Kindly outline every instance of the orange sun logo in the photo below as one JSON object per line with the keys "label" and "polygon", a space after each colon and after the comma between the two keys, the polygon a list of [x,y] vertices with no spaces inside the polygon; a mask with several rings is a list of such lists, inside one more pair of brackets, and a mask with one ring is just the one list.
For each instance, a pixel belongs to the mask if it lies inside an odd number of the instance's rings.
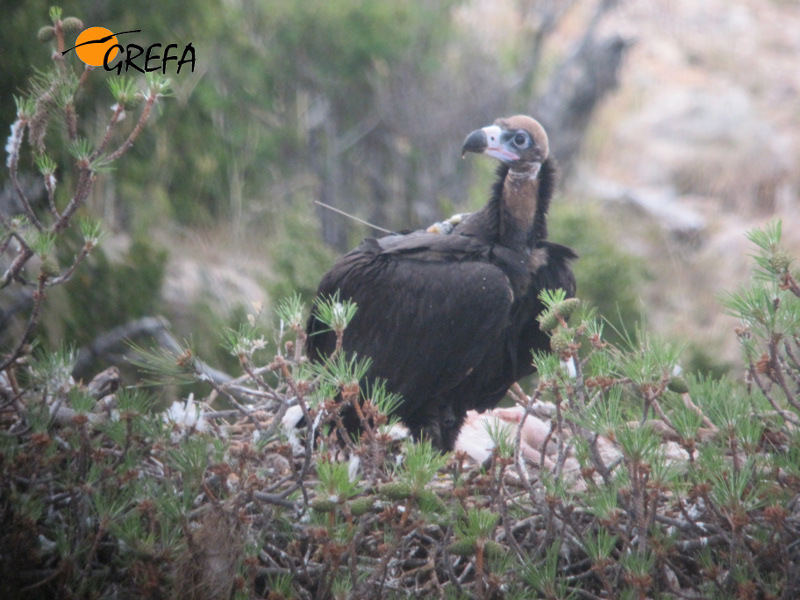
{"label": "orange sun logo", "polygon": [[119,53],[119,48],[112,48],[119,43],[115,34],[109,30],[103,27],[96,26],[87,28],[78,35],[75,48],[78,57],[86,64],[97,67],[103,66],[106,59],[106,54],[111,49],[106,62],[110,62]]}

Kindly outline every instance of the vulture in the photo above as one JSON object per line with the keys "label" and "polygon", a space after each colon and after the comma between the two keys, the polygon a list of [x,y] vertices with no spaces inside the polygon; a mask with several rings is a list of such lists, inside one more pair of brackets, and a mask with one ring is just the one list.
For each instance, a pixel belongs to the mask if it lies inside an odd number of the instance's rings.
{"label": "vulture", "polygon": [[[550,350],[549,336],[540,329],[537,317],[544,309],[539,297],[541,290],[561,288],[572,298],[577,285],[569,263],[578,256],[568,247],[547,241],[546,216],[555,185],[556,169],[548,153],[548,137],[542,126],[531,117],[521,115],[496,120],[494,124],[468,134],[461,151],[488,155],[500,161],[489,201],[483,209],[465,216],[448,234],[420,231],[365,239],[357,248],[342,256],[322,278],[315,303],[333,296],[356,303],[357,311],[343,334],[342,349],[347,354],[372,359],[366,377],[369,381],[384,380],[387,390],[402,396],[396,413],[416,439],[426,439],[443,451],[452,450],[468,410],[484,411],[495,407],[515,381],[533,372],[532,351]],[[312,361],[321,361],[335,351],[336,335],[312,312],[307,323],[307,354]],[[351,409],[349,423],[358,422]]]}

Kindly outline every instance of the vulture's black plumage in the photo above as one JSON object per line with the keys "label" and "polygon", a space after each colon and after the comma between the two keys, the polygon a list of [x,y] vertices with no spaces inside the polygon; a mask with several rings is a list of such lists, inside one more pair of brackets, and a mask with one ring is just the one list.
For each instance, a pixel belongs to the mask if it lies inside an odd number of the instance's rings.
{"label": "vulture's black plumage", "polygon": [[[577,257],[571,249],[547,241],[546,215],[555,183],[555,168],[548,156],[548,137],[538,122],[528,116],[514,116],[469,134],[463,145],[463,152],[485,153],[502,161],[490,200],[483,209],[466,217],[449,235],[419,231],[407,234],[365,239],[359,247],[340,258],[324,276],[318,290],[318,299],[338,293],[341,300],[350,299],[358,305],[355,316],[343,334],[343,350],[373,359],[367,377],[386,379],[388,390],[403,396],[397,414],[416,437],[428,437],[437,448],[451,450],[468,410],[482,411],[494,407],[514,382],[533,371],[531,350],[549,350],[549,337],[540,330],[537,318],[543,308],[538,296],[542,289],[563,288],[571,298],[575,292],[575,280],[568,261]],[[335,349],[335,335],[312,314],[307,325],[307,349],[311,360],[321,360]]]}

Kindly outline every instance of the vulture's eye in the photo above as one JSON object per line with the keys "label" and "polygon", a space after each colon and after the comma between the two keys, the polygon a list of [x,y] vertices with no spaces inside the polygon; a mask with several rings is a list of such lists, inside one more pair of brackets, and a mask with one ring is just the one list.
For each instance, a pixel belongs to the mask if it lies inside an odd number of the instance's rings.
{"label": "vulture's eye", "polygon": [[517,133],[513,139],[513,144],[519,148],[523,148],[527,147],[528,143],[528,138],[525,134],[521,133]]}

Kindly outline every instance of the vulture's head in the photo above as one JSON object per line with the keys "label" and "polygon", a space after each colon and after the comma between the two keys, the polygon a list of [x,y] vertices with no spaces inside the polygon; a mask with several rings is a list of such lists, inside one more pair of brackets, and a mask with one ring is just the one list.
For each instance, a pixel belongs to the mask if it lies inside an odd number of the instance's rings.
{"label": "vulture's head", "polygon": [[462,148],[462,157],[466,152],[483,153],[498,159],[502,162],[509,164],[511,170],[518,172],[537,172],[542,163],[547,159],[549,151],[547,134],[539,122],[529,116],[518,115],[513,117],[497,119],[494,124],[472,132],[466,138]]}

